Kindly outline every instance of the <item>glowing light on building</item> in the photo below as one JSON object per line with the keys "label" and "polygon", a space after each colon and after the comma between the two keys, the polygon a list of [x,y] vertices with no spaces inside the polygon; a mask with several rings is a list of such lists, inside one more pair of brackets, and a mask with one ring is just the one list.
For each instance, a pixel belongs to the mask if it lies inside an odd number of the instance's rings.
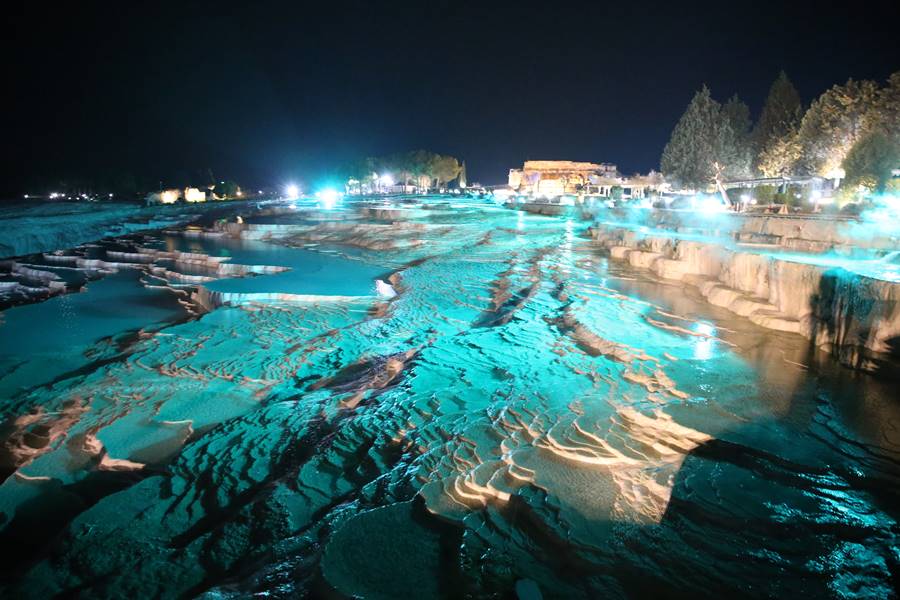
{"label": "glowing light on building", "polygon": [[184,193],[184,198],[186,202],[192,203],[205,202],[206,200],[206,193],[201,191],[197,188],[185,188]]}
{"label": "glowing light on building", "polygon": [[285,194],[287,198],[293,200],[299,198],[300,192],[299,187],[294,184],[289,184],[285,189]]}

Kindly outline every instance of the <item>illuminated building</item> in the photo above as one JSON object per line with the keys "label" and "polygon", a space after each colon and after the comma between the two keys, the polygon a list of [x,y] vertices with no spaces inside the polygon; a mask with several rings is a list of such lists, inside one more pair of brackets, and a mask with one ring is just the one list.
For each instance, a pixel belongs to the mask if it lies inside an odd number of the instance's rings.
{"label": "illuminated building", "polygon": [[615,165],[608,163],[599,163],[568,161],[525,161],[522,169],[510,169],[508,182],[509,187],[518,192],[552,196],[581,192],[590,183],[592,178],[607,177],[617,177],[617,169]]}
{"label": "illuminated building", "polygon": [[205,202],[206,200],[206,192],[203,192],[196,188],[189,188],[184,189],[184,197],[185,201],[190,203]]}

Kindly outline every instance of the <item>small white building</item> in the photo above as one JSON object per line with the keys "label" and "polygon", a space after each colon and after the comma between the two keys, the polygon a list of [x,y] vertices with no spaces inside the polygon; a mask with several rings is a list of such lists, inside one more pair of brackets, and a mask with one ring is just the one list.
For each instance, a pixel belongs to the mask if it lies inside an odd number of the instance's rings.
{"label": "small white building", "polygon": [[667,192],[670,186],[666,184],[662,176],[658,173],[652,171],[646,175],[635,175],[628,177],[617,176],[613,177],[591,177],[589,184],[584,187],[586,194],[610,198],[617,197],[625,200],[643,198],[652,192]]}
{"label": "small white building", "polygon": [[419,188],[415,185],[402,183],[396,183],[389,186],[385,186],[382,188],[386,193],[391,194],[415,194],[419,192]]}
{"label": "small white building", "polygon": [[189,188],[184,189],[184,198],[186,202],[192,203],[205,202],[207,198],[206,197],[206,192],[201,191],[197,188]]}

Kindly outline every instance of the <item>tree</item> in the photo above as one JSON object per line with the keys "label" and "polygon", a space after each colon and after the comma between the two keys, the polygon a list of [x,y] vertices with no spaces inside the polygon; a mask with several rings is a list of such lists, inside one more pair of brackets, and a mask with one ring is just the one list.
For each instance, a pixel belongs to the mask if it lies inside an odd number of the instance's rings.
{"label": "tree", "polygon": [[884,192],[892,176],[892,171],[900,166],[900,139],[896,134],[892,135],[880,129],[876,129],[861,137],[853,146],[844,159],[842,165],[846,172],[846,184],[852,186],[861,185],[875,192]]}
{"label": "tree", "polygon": [[395,154],[390,156],[383,164],[384,169],[390,173],[394,173],[394,177],[395,181],[403,181],[407,186],[412,178],[417,177],[417,166],[412,159],[413,153],[406,153],[404,154]]}
{"label": "tree", "polygon": [[661,170],[666,176],[676,180],[683,186],[692,187],[699,187],[708,183],[713,175],[713,154],[712,131],[716,110],[715,103],[712,99],[708,88],[704,85],[695,95],[675,127],[661,157]]}
{"label": "tree", "polygon": [[441,155],[435,155],[432,161],[432,166],[431,174],[434,178],[439,188],[444,184],[451,181],[460,175],[461,167],[458,160],[454,157]]}
{"label": "tree", "polygon": [[429,188],[435,184],[439,187],[459,176],[462,169],[457,158],[419,149],[378,158],[368,158],[345,164],[341,170],[341,176],[344,181],[354,180],[360,183],[353,185],[353,189],[362,188],[362,182],[369,181],[377,174],[390,176],[394,181],[408,184],[413,181],[423,188]]}
{"label": "tree", "polygon": [[750,112],[748,107],[735,93],[723,106],[723,112],[730,124],[735,135],[739,138],[749,138],[751,126]]}
{"label": "tree", "polygon": [[894,135],[900,134],[900,71],[892,74],[889,78],[886,86],[879,91],[876,103],[875,112],[870,126],[883,129]]}
{"label": "tree", "polygon": [[798,92],[788,78],[785,72],[781,71],[771,87],[759,118],[751,134],[752,152],[755,160],[754,165],[760,169],[762,156],[768,153],[784,154],[773,147],[778,146],[784,148],[788,140],[795,135],[803,115],[802,103]]}
{"label": "tree", "polygon": [[795,131],[792,135],[774,141],[757,157],[757,169],[766,177],[784,177],[792,174],[799,160],[801,151],[797,134]]}
{"label": "tree", "polygon": [[407,153],[405,161],[408,166],[411,176],[419,187],[430,187],[431,183],[434,158],[437,155],[420,149]]}
{"label": "tree", "polygon": [[231,198],[236,197],[237,193],[240,189],[237,183],[233,181],[227,180],[216,186],[222,197],[227,198]]}
{"label": "tree", "polygon": [[339,172],[339,179],[346,183],[350,192],[362,193],[364,184],[372,184],[374,176],[377,172],[376,165],[376,159],[370,157],[366,157],[343,165]]}
{"label": "tree", "polygon": [[855,143],[870,130],[876,120],[879,92],[877,84],[871,81],[855,81],[851,79],[843,86],[834,86],[822,94],[810,107],[802,119],[798,133],[800,152],[799,168],[803,173],[829,177],[834,175]]}
{"label": "tree", "polygon": [[751,141],[751,123],[749,107],[735,94],[722,106],[722,116],[730,127],[732,139],[725,141],[732,146],[731,152],[732,156],[730,164],[725,166],[729,177],[738,178],[750,177],[752,170],[753,151]]}
{"label": "tree", "polygon": [[741,109],[736,102],[727,114],[719,103],[712,99],[708,88],[704,85],[695,95],[674,129],[661,157],[661,169],[665,175],[690,188],[701,188],[724,178],[744,177],[749,170],[748,153],[741,149],[739,139],[731,125],[732,118],[739,123]]}

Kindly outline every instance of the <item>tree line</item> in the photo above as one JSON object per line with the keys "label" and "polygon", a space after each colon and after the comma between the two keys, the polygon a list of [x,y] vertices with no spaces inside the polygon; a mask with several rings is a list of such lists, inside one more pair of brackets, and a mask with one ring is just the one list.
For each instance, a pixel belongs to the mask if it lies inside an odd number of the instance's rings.
{"label": "tree line", "polygon": [[394,182],[407,184],[414,183],[422,187],[440,187],[464,175],[465,167],[457,158],[423,150],[415,150],[410,152],[397,153],[381,157],[368,157],[349,163],[342,168],[340,174],[345,181],[352,181],[361,189],[363,184],[370,183],[380,176],[389,176]]}
{"label": "tree line", "polygon": [[695,95],[675,127],[661,157],[661,171],[669,178],[684,187],[702,189],[713,183],[755,177],[809,176],[836,177],[843,171],[846,186],[862,186],[873,191],[884,191],[890,182],[892,170],[900,167],[900,71],[891,75],[883,87],[874,81],[849,79],[845,85],[835,85],[806,107],[786,74],[782,71],[772,85],[757,121],[752,123],[748,106],[735,95],[724,104],[716,102],[705,84]]}

